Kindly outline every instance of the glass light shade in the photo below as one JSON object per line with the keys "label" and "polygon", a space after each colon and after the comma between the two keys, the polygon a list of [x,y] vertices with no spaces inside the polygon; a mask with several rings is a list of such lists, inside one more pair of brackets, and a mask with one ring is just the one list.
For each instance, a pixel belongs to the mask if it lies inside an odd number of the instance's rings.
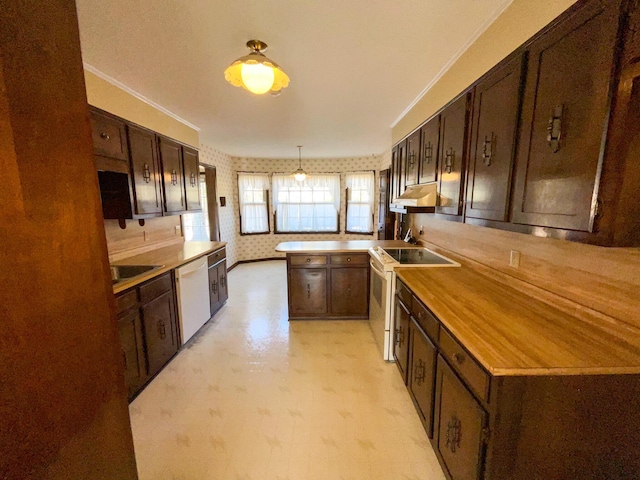
{"label": "glass light shade", "polygon": [[307,175],[301,168],[298,168],[293,174],[293,176],[295,180],[300,182],[305,180]]}
{"label": "glass light shade", "polygon": [[[226,80],[234,86],[243,88],[258,94],[263,94],[269,91],[274,92],[279,92],[289,85],[290,80],[286,73],[275,63],[259,52],[254,52],[238,59],[227,68],[224,73]],[[257,91],[253,90],[253,79],[245,78],[245,75],[250,75],[244,71],[256,70],[267,73],[271,79],[271,85],[267,88],[256,88]],[[264,75],[260,72],[259,76]]]}
{"label": "glass light shade", "polygon": [[263,94],[271,90],[275,77],[273,68],[261,63],[243,63],[241,69],[241,75],[242,81],[246,89],[255,94]]}

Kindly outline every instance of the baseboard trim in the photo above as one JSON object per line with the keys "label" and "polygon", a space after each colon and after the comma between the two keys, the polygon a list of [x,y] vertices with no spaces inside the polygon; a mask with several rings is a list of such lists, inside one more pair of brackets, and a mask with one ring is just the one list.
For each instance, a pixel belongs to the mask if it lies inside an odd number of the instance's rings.
{"label": "baseboard trim", "polygon": [[260,262],[266,261],[279,260],[286,261],[286,257],[271,257],[267,258],[257,259],[246,260],[242,260],[235,263],[230,267],[226,271],[230,271],[233,269],[237,266],[241,264]]}

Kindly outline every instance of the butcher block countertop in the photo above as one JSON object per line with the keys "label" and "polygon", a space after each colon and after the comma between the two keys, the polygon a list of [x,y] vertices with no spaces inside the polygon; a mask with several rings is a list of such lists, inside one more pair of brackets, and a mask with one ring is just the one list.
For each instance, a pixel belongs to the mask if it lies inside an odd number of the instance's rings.
{"label": "butcher block countertop", "polygon": [[399,240],[352,240],[348,241],[295,241],[279,243],[276,247],[276,251],[287,253],[320,253],[343,252],[366,252],[369,248],[377,246],[388,248],[397,248],[410,247],[415,246]]}
{"label": "butcher block countertop", "polygon": [[225,246],[227,242],[216,242],[204,241],[202,242],[185,242],[181,244],[171,245],[155,250],[130,257],[112,263],[111,265],[163,265],[161,268],[153,270],[144,274],[115,284],[113,288],[114,294],[118,293],[159,275],[219,249]]}
{"label": "butcher block countertop", "polygon": [[578,318],[525,294],[514,288],[498,282],[464,265],[459,268],[397,268],[397,275],[484,367],[493,376],[540,375],[575,375],[640,373],[640,330],[615,319],[584,315]]}

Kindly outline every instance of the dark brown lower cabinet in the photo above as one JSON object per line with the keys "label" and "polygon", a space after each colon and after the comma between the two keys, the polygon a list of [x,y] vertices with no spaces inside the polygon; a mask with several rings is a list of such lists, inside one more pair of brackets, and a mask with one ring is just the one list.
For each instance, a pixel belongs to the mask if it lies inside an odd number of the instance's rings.
{"label": "dark brown lower cabinet", "polygon": [[142,314],[143,325],[146,347],[149,371],[150,376],[155,375],[179,349],[179,342],[177,333],[174,295],[174,291],[169,291],[142,306],[140,310]]}
{"label": "dark brown lower cabinet", "polygon": [[438,361],[436,416],[437,420],[436,431],[436,446],[444,467],[451,478],[457,480],[477,480],[481,478],[487,421],[487,414],[440,355]]}
{"label": "dark brown lower cabinet", "polygon": [[428,433],[431,419],[433,423],[431,443],[448,480],[624,480],[640,478],[640,458],[637,447],[640,443],[640,374],[548,374],[543,373],[491,375],[470,352],[471,346],[462,344],[433,314],[429,308],[398,278],[396,302],[396,343],[394,352],[398,367],[419,415]]}
{"label": "dark brown lower cabinet", "polygon": [[208,272],[209,276],[210,312],[212,317],[218,309],[225,303],[228,298],[227,267],[226,262],[226,250],[223,248],[213,253],[208,256],[208,262],[209,268]]}
{"label": "dark brown lower cabinet", "polygon": [[436,348],[429,338],[416,322],[414,319],[411,319],[410,326],[410,340],[411,362],[409,366],[408,378],[408,388],[415,406],[429,438],[433,438],[433,417],[435,386],[436,358]]}
{"label": "dark brown lower cabinet", "polygon": [[368,319],[369,289],[369,257],[367,253],[301,254],[287,254],[289,319],[335,318],[346,319]]}
{"label": "dark brown lower cabinet", "polygon": [[134,398],[148,381],[167,363],[180,347],[174,284],[171,271],[116,295],[116,306],[123,361],[125,368],[125,378],[130,400]]}
{"label": "dark brown lower cabinet", "polygon": [[136,309],[126,314],[118,320],[118,327],[122,350],[123,360],[125,368],[125,382],[127,386],[129,398],[133,397],[138,390],[144,383],[147,377],[147,369],[143,343],[141,320],[139,310]]}
{"label": "dark brown lower cabinet", "polygon": [[361,267],[359,268],[335,268],[331,269],[331,313],[340,316],[366,316],[368,309],[368,301],[367,303],[369,285],[368,278],[369,272],[367,267]]}
{"label": "dark brown lower cabinet", "polygon": [[327,270],[324,268],[296,268],[289,271],[289,309],[290,317],[301,316],[313,316],[326,315],[328,311],[327,292]]}
{"label": "dark brown lower cabinet", "polygon": [[409,346],[409,337],[410,333],[409,329],[410,319],[410,314],[408,308],[401,302],[399,297],[396,297],[396,307],[394,331],[394,349],[393,354],[396,361],[396,364],[403,378],[405,385],[407,384],[407,373]]}

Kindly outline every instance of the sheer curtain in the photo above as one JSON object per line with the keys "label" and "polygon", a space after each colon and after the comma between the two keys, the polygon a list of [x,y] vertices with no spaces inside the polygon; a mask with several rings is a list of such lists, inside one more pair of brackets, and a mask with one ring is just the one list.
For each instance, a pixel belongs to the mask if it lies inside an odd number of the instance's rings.
{"label": "sheer curtain", "polygon": [[373,233],[373,227],[374,196],[375,180],[375,176],[373,172],[355,172],[346,174],[346,186],[348,190],[347,202],[346,232],[369,233]]}
{"label": "sheer curtain", "polygon": [[239,200],[241,220],[241,233],[265,233],[269,232],[267,200],[267,191],[269,188],[269,178],[268,174],[253,173],[238,173],[238,178]]}
{"label": "sheer curtain", "polygon": [[338,232],[338,214],[340,207],[340,174],[318,174],[308,175],[304,181],[299,182],[287,174],[273,174],[273,206],[276,213],[276,231],[283,232]]}

